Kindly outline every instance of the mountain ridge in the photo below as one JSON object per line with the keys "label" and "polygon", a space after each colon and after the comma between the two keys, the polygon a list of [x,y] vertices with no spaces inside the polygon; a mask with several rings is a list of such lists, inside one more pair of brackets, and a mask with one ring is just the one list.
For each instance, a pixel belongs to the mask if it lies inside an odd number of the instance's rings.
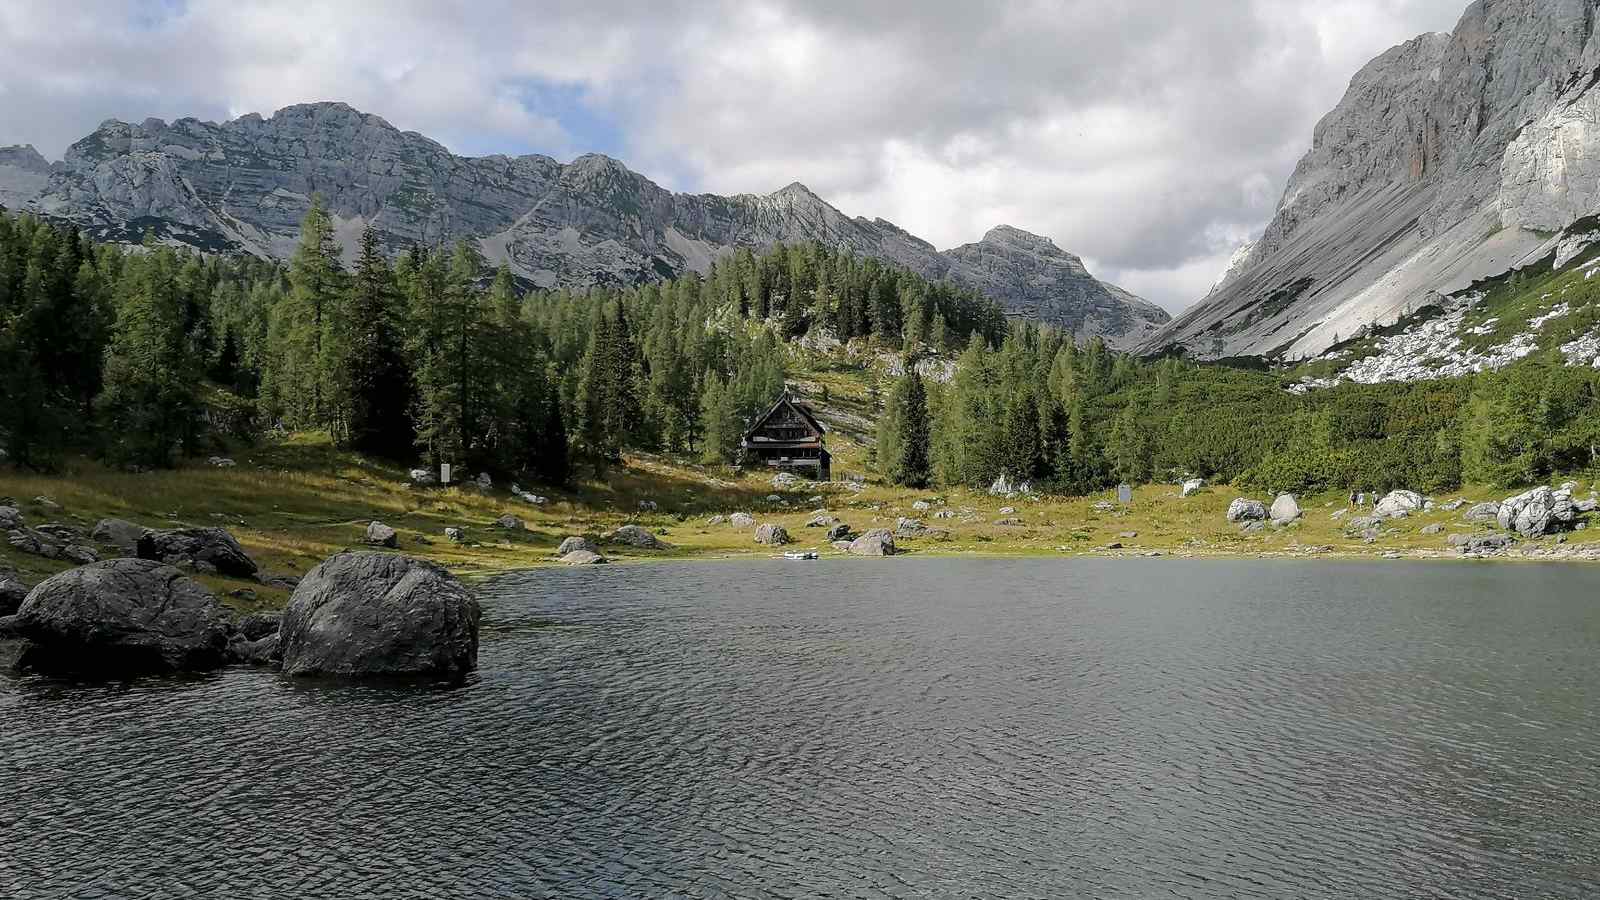
{"label": "mountain ridge", "polygon": [[136,241],[153,232],[160,239],[213,251],[239,251],[282,260],[290,256],[312,194],[321,194],[347,250],[369,222],[389,250],[467,238],[494,264],[504,263],[529,283],[543,288],[634,284],[705,270],[718,258],[740,247],[758,249],[782,241],[814,240],[986,292],[1012,315],[1039,319],[1121,347],[1147,337],[1170,318],[1162,309],[1093,278],[1079,258],[1021,229],[995,229],[978,242],[940,253],[932,244],[881,218],[849,217],[797,181],[769,194],[693,194],[672,192],[610,156],[589,152],[565,164],[545,155],[461,157],[421,133],[401,131],[381,117],[336,101],[290,105],[267,117],[252,112],[224,122],[147,119],[136,125],[111,118],[73,145],[41,175],[35,162],[8,166],[0,156],[0,203],[72,222],[101,240]]}
{"label": "mountain ridge", "polygon": [[1199,358],[1253,355],[1297,359],[1313,358],[1362,329],[1393,324],[1437,299],[1551,254],[1577,222],[1595,213],[1600,190],[1600,127],[1600,48],[1595,39],[1596,0],[1478,0],[1467,7],[1453,32],[1424,34],[1376,56],[1354,76],[1341,102],[1318,123],[1309,149],[1286,185],[1278,209],[1259,240],[1208,296],[1134,349],[1144,353],[1180,351]]}

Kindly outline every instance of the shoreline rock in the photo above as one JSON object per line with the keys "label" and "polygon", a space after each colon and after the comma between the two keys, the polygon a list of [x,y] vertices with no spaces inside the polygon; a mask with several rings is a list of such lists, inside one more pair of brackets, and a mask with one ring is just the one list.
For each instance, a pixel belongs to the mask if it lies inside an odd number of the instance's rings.
{"label": "shoreline rock", "polygon": [[481,611],[476,600],[460,581],[436,564],[393,554],[361,552],[338,554],[316,567],[301,580],[284,612],[279,633],[284,673],[292,677],[321,675],[345,677],[404,676],[461,677],[476,668]]}

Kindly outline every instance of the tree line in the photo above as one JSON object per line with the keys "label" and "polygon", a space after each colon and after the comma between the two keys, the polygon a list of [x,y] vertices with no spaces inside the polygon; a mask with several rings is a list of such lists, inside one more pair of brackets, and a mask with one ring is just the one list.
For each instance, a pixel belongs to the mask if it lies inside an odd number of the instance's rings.
{"label": "tree line", "polygon": [[16,465],[48,470],[70,452],[87,451],[118,465],[161,466],[270,431],[326,431],[338,445],[393,459],[442,462],[554,484],[567,480],[575,464],[605,468],[629,448],[693,454],[709,462],[735,462],[744,425],[784,389],[786,341],[821,331],[886,347],[958,348],[973,336],[999,341],[1007,327],[999,306],[971,291],[811,243],[732,253],[701,275],[626,288],[525,292],[505,266],[492,271],[471,245],[409,248],[392,260],[369,227],[348,268],[331,218],[318,200],[307,214],[297,249],[286,265],[242,255],[204,255],[151,243],[135,248],[96,244],[69,226],[0,212],[0,387],[0,445]]}
{"label": "tree line", "polygon": [[953,379],[942,385],[921,377],[913,364],[892,387],[879,423],[878,466],[887,479],[908,486],[955,485],[984,488],[1001,476],[1048,491],[1080,496],[1118,484],[1196,477],[1277,491],[1451,489],[1468,482],[1510,487],[1537,483],[1553,475],[1595,471],[1600,460],[1600,370],[1566,365],[1558,350],[1534,356],[1498,372],[1416,383],[1346,384],[1300,396],[1289,392],[1284,374],[1194,363],[1178,358],[1143,360],[1111,352],[1096,338],[1081,346],[1054,329],[1016,322],[997,346],[975,338],[959,358]]}

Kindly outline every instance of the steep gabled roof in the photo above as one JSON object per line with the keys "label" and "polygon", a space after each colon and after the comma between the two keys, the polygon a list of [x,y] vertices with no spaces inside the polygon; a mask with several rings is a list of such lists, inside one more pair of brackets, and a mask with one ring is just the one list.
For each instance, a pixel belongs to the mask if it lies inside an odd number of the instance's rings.
{"label": "steep gabled roof", "polygon": [[755,433],[765,426],[770,419],[782,409],[787,406],[800,416],[819,436],[827,434],[827,430],[816,417],[810,407],[795,400],[789,392],[785,391],[770,409],[764,414],[756,419],[744,434],[744,441],[748,442]]}

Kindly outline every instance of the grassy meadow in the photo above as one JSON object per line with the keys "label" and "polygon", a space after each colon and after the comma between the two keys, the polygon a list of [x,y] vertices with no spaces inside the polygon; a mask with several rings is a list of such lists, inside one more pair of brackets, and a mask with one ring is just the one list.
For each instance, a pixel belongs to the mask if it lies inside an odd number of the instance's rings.
{"label": "grassy meadow", "polygon": [[[628,523],[645,526],[673,546],[662,552],[607,545],[603,551],[615,564],[663,560],[770,558],[780,551],[754,543],[753,530],[707,524],[712,516],[742,512],[785,527],[799,548],[835,553],[819,529],[804,526],[821,509],[859,530],[895,527],[900,517],[915,517],[937,533],[897,540],[903,553],[917,556],[1121,556],[1151,558],[1226,556],[1305,557],[1455,556],[1445,545],[1449,534],[1483,530],[1442,509],[1386,524],[1382,538],[1369,545],[1333,515],[1347,503],[1344,495],[1303,497],[1304,518],[1294,525],[1248,535],[1226,521],[1226,508],[1241,492],[1222,485],[1184,499],[1175,485],[1142,485],[1125,509],[1109,494],[1080,498],[1001,498],[970,491],[913,491],[868,482],[852,492],[839,483],[777,491],[769,478],[654,456],[633,456],[603,479],[582,480],[568,492],[545,492],[550,503],[537,507],[511,496],[508,484],[483,492],[475,486],[412,487],[403,468],[337,450],[322,436],[302,435],[237,453],[235,468],[214,468],[200,461],[176,470],[129,474],[80,459],[53,476],[0,471],[0,497],[15,498],[31,526],[58,521],[88,530],[102,517],[122,518],[149,527],[223,526],[233,533],[267,575],[300,575],[339,550],[362,547],[366,524],[376,519],[398,529],[401,552],[440,562],[465,578],[557,563],[553,552],[567,535],[602,535]],[[218,576],[200,578],[237,609],[274,608],[288,600],[284,590]],[[15,569],[30,584],[68,566],[0,546],[0,568]],[[865,449],[847,438],[835,436],[845,468],[865,464]],[[1505,491],[1469,489],[1436,498],[1475,501],[1504,498]],[[498,529],[495,520],[509,513],[524,521],[522,530]],[[468,540],[458,545],[445,539],[445,527],[464,527]],[[1586,533],[1577,533],[1566,549],[1583,548]],[[1425,535],[1425,527],[1438,524],[1445,532]],[[34,502],[48,497],[59,510]]]}

